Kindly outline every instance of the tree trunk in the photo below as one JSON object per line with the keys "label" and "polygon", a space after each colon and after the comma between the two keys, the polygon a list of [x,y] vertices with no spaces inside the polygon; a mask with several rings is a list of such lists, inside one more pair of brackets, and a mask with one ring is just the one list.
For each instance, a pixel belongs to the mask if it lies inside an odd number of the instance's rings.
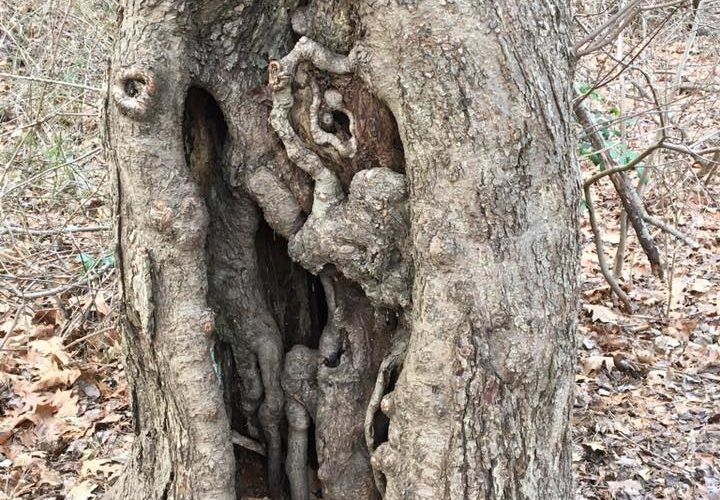
{"label": "tree trunk", "polygon": [[576,310],[579,188],[571,134],[569,5],[528,2],[388,2],[333,0],[302,2],[125,0],[111,69],[106,110],[106,137],[110,162],[116,173],[118,253],[125,310],[122,314],[127,371],[131,384],[136,438],[130,463],[107,497],[121,499],[309,498],[356,499],[571,498],[570,422]]}

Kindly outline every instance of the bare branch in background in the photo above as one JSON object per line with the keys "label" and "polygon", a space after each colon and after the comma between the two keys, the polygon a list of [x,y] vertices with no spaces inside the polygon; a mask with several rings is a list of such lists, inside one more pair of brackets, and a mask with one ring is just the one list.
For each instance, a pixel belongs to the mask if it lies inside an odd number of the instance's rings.
{"label": "bare branch in background", "polygon": [[642,0],[634,0],[622,8],[612,17],[595,31],[591,33],[576,43],[574,49],[576,57],[581,57],[596,51],[613,42],[617,37],[637,15],[640,11]]}
{"label": "bare branch in background", "polygon": [[65,233],[82,233],[104,231],[109,231],[111,226],[101,225],[97,226],[69,226],[62,228],[51,229],[43,230],[31,229],[15,226],[0,227],[0,234],[6,234],[11,233],[22,234],[24,233],[36,236],[55,235]]}
{"label": "bare branch in background", "polygon": [[[619,167],[615,161],[607,151],[607,146],[586,106],[581,103],[575,105],[574,110],[579,122],[583,127],[585,133],[596,152],[601,155],[608,170],[595,175],[591,180],[597,177],[593,182],[604,176],[609,175],[638,238],[655,274],[661,278],[664,274],[659,252],[649,232],[642,216],[643,212],[642,202],[625,174],[626,168]],[[643,159],[651,151],[647,151],[645,155],[638,156]]]}
{"label": "bare branch in background", "polygon": [[67,82],[56,80],[33,76],[25,76],[2,72],[0,72],[0,77],[10,78],[20,80],[29,81],[47,84],[58,85],[95,92],[103,92],[102,88],[95,87],[71,82]]}

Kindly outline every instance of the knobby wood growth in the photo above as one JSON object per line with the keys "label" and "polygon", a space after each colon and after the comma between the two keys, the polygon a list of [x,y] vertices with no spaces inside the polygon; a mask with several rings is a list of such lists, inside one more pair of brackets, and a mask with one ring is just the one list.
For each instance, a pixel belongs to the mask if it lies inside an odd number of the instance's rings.
{"label": "knobby wood growth", "polygon": [[[539,27],[566,48],[568,12],[511,6],[502,11],[468,2],[448,5],[330,1],[279,7],[265,3],[187,2],[181,10],[172,2],[127,2],[120,27],[106,109],[108,146],[116,174],[119,261],[125,302],[124,335],[136,428],[133,456],[110,498],[222,498],[290,495],[292,499],[455,498],[565,494],[570,490],[569,431],[573,334],[575,326],[578,191],[570,144],[569,105],[570,53],[545,44]],[[402,34],[402,52],[393,49]]]}

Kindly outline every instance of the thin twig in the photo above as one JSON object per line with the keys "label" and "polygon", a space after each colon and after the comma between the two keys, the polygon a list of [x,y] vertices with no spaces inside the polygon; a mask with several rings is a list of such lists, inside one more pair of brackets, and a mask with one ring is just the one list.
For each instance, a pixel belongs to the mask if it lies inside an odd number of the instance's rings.
{"label": "thin twig", "polygon": [[7,191],[0,193],[0,199],[12,192],[23,187],[31,184],[38,179],[50,173],[59,169],[76,163],[89,157],[93,156],[102,150],[98,147],[74,159],[55,166],[45,170],[37,174],[14,186],[10,187]]}
{"label": "thin twig", "polygon": [[[636,168],[638,164],[658,148],[662,148],[666,146],[661,140],[647,148],[647,149],[632,161],[625,165],[619,166],[599,172],[588,179],[583,183],[583,188],[588,188],[602,178],[606,176],[624,172]],[[692,248],[696,250],[700,248],[700,244],[674,227],[651,215],[647,212],[643,206],[640,206],[640,215],[644,221],[674,236]]]}
{"label": "thin twig", "polygon": [[[585,186],[589,186],[604,176],[609,175],[625,211],[641,245],[651,265],[652,270],[658,277],[662,278],[663,274],[662,264],[659,252],[642,216],[644,209],[641,201],[624,171],[633,168],[653,150],[653,146],[624,166],[619,166],[607,152],[599,153],[606,167],[615,166],[596,174],[586,181]],[[574,111],[590,142],[595,150],[602,151],[606,149],[605,142],[586,106],[580,102],[574,106]]]}
{"label": "thin twig", "polygon": [[[575,98],[574,106],[576,106],[583,102],[592,92],[607,85],[634,63],[634,62],[645,49],[660,33],[662,29],[677,11],[680,7],[677,7],[667,15],[646,40],[640,42],[628,52],[630,59],[626,63],[621,61],[617,62],[614,67],[609,70],[603,79],[593,85],[583,94]],[[611,74],[619,67],[619,71],[613,75]]]}
{"label": "thin twig", "polygon": [[115,325],[107,327],[97,330],[75,340],[65,345],[65,349],[69,349],[89,339],[116,329]]}
{"label": "thin twig", "polygon": [[29,300],[58,295],[70,290],[77,288],[85,287],[86,283],[72,283],[70,284],[64,285],[49,289],[33,292],[23,292],[11,286],[6,286],[13,294],[25,300]]}
{"label": "thin twig", "polygon": [[640,11],[640,1],[631,2],[631,3],[603,27],[590,37],[590,41],[594,40],[596,36],[606,29],[610,27],[609,23],[613,24],[618,23],[611,31],[598,41],[582,49],[576,47],[575,52],[576,57],[582,57],[598,50],[610,44],[622,33],[629,23],[633,21],[636,16]]}
{"label": "thin twig", "polygon": [[686,235],[673,226],[645,212],[643,215],[644,220],[650,224],[674,236],[695,250],[699,249],[701,245],[695,240]]}
{"label": "thin twig", "polygon": [[584,37],[584,38],[575,44],[575,54],[579,57],[590,52],[582,52],[581,54],[580,48],[588,44],[594,40],[605,31],[610,28],[624,17],[627,16],[631,19],[638,13],[633,11],[641,4],[642,0],[634,0],[626,6],[618,11],[615,15],[606,21],[606,22],[593,32]]}
{"label": "thin twig", "polygon": [[62,228],[43,230],[31,229],[15,226],[7,226],[0,228],[0,234],[17,233],[22,234],[22,233],[39,236],[63,234],[66,233],[81,233],[92,232],[109,231],[112,227],[104,225],[99,225],[95,226],[69,226]]}
{"label": "thin twig", "polygon": [[23,301],[19,307],[18,307],[14,318],[12,324],[0,343],[0,351],[2,351],[5,345],[9,339],[11,337],[18,322],[21,314],[25,307],[25,302]]}
{"label": "thin twig", "polygon": [[682,75],[688,60],[690,56],[690,52],[695,41],[698,29],[701,7],[702,9],[703,0],[699,0],[696,8],[694,14],[692,26],[686,44],[684,52],[676,73],[673,89],[673,94],[679,93],[681,89]]}
{"label": "thin twig", "polygon": [[103,89],[76,83],[55,80],[33,76],[26,76],[0,72],[0,77],[3,77],[34,82],[58,85],[81,89],[96,92],[102,92]]}
{"label": "thin twig", "polygon": [[662,143],[655,143],[649,147],[634,159],[625,165],[621,165],[598,172],[584,182],[584,186],[589,186],[606,176],[624,172],[636,168],[645,158],[662,145]]}
{"label": "thin twig", "polygon": [[607,263],[602,241],[602,238],[596,216],[591,193],[591,185],[583,185],[586,204],[588,209],[589,219],[597,252],[598,261],[601,272],[613,291],[621,301],[628,312],[633,312],[634,310],[632,303],[627,295],[622,289],[616,279],[609,270]]}

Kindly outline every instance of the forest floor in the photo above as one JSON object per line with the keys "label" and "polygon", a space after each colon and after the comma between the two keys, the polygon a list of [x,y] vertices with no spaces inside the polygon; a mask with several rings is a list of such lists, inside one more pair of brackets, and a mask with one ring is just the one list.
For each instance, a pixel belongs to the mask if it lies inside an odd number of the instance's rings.
{"label": "forest floor", "polygon": [[[0,499],[100,498],[126,462],[132,439],[132,425],[116,321],[118,301],[111,229],[111,196],[100,136],[102,96],[115,8],[114,0],[71,2],[12,0],[0,3],[0,355]],[[642,195],[649,212],[674,225],[700,244],[697,250],[658,230],[652,231],[667,269],[663,280],[655,276],[630,229],[624,257],[621,283],[637,310],[631,314],[622,311],[601,274],[586,210],[582,212],[582,288],[574,414],[573,453],[578,499],[643,498],[720,499],[720,174],[687,156],[663,153],[651,156],[643,167]],[[665,29],[633,62],[651,77],[676,131],[683,130],[685,143],[708,147],[720,145],[720,75],[720,33],[715,27],[699,31],[689,50],[686,23],[679,21]],[[637,74],[630,72],[593,92],[587,100],[597,120],[605,120],[607,139],[621,156],[650,144],[658,128],[647,95],[638,89]],[[593,188],[594,201],[610,263],[620,242],[620,207],[612,185],[605,179]],[[613,67],[610,55],[595,54],[580,61],[576,86],[581,92]],[[609,47],[610,54],[625,56],[645,35]],[[598,171],[590,156],[579,151],[584,179]]]}

